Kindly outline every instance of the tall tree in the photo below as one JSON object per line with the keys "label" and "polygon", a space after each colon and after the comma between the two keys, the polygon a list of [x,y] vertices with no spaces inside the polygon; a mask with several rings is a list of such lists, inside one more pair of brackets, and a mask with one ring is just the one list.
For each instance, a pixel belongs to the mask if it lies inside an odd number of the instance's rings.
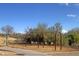
{"label": "tall tree", "polygon": [[47,34],[49,35],[47,35],[50,46],[52,42],[54,45],[54,35],[53,26],[52,26],[48,28],[48,33]]}
{"label": "tall tree", "polygon": [[8,44],[8,38],[11,33],[12,35],[13,29],[13,27],[9,25],[5,25],[7,26],[4,26],[1,28],[2,32],[6,35],[5,46],[9,45]]}
{"label": "tall tree", "polygon": [[70,30],[66,35],[68,41],[70,42],[71,40],[71,46],[74,47],[78,45],[79,45],[78,42],[79,44],[79,28],[74,28]]}
{"label": "tall tree", "polygon": [[54,29],[54,33],[55,37],[54,35],[55,43],[55,49],[56,51],[56,47],[58,39],[60,40],[60,51],[62,48],[62,32],[61,34],[62,30],[62,27],[60,23],[56,23],[53,28]]}
{"label": "tall tree", "polygon": [[39,46],[39,42],[43,44],[43,48],[44,46],[44,42],[46,35],[47,25],[43,23],[39,23],[37,26],[36,30],[37,30],[38,35],[36,36],[39,36],[38,43],[38,48]]}

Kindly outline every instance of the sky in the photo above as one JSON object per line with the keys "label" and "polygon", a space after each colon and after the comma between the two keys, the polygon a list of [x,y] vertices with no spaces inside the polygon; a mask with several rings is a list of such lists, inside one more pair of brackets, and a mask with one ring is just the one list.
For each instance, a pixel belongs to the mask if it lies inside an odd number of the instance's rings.
{"label": "sky", "polygon": [[6,25],[10,25],[13,26],[15,31],[18,32],[24,32],[25,30],[25,28],[30,27],[34,28],[35,27],[36,27],[38,23],[44,23],[48,25],[48,26],[52,26],[56,23],[58,22],[61,23],[63,30],[63,32],[67,32],[67,31],[77,27],[79,27],[79,4],[75,4],[63,3],[40,3],[42,4],[38,3],[33,4],[35,3],[24,3],[26,4],[22,3],[15,3],[17,4],[13,3],[8,3],[10,4],[6,3],[7,4],[0,3],[0,28]]}

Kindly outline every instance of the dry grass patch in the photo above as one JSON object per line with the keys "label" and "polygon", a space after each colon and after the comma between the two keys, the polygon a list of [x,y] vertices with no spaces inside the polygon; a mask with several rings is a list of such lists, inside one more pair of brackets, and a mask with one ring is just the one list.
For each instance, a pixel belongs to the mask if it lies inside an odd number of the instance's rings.
{"label": "dry grass patch", "polygon": [[39,49],[37,45],[28,45],[24,46],[26,45],[16,44],[12,44],[14,45],[10,44],[9,47],[20,48],[25,49],[38,51],[42,52],[69,52],[76,51],[76,49],[69,48],[67,47],[63,47],[61,51],[60,51],[60,47],[58,46],[57,45],[57,50],[55,51],[54,46],[44,46],[44,49],[43,46],[40,45]]}
{"label": "dry grass patch", "polygon": [[0,56],[12,56],[16,55],[16,53],[11,51],[0,50]]}
{"label": "dry grass patch", "polygon": [[[3,46],[5,41],[6,37],[0,36],[0,46]],[[16,38],[8,37],[8,42],[11,43],[12,43],[16,40],[18,40]]]}

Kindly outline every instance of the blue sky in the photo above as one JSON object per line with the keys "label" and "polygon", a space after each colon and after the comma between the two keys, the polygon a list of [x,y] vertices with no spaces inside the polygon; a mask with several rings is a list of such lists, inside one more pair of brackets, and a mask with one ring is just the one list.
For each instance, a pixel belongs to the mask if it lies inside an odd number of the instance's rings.
{"label": "blue sky", "polygon": [[67,31],[73,28],[78,27],[79,27],[79,4],[60,4],[62,3],[58,4],[60,3],[56,4],[52,3],[53,4],[39,4],[41,3],[37,4],[28,4],[30,3],[22,4],[10,4],[6,3],[8,4],[0,4],[0,28],[3,27],[1,26],[10,25],[14,27],[15,31],[20,32],[24,32],[25,28],[29,27],[27,26],[34,28],[32,27],[36,27],[36,26],[39,22],[44,23],[45,23],[49,26],[53,26],[56,22],[60,22],[63,28],[63,31]]}

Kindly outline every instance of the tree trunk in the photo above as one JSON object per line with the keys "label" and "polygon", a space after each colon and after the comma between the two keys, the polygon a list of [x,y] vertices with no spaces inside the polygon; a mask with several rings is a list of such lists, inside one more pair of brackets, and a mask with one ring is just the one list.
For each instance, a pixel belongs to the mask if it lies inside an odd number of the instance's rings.
{"label": "tree trunk", "polygon": [[60,32],[60,50],[62,50],[62,34]]}
{"label": "tree trunk", "polygon": [[55,34],[55,52],[56,50],[56,32]]}
{"label": "tree trunk", "polygon": [[8,46],[8,34],[6,34],[5,45],[6,46]]}
{"label": "tree trunk", "polygon": [[39,47],[39,41],[38,43],[38,49]]}
{"label": "tree trunk", "polygon": [[44,47],[44,41],[43,43],[43,49]]}

